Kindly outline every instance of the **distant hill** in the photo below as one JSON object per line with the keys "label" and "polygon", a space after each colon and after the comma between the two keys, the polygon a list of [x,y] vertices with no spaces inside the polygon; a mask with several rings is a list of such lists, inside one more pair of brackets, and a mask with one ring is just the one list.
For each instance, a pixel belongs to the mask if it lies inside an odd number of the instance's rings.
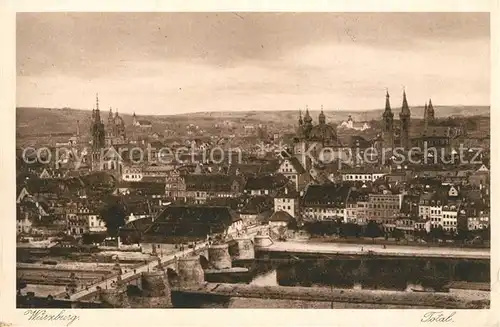
{"label": "distant hill", "polygon": [[[77,128],[77,121],[79,121],[80,130],[82,134],[86,134],[89,128],[91,119],[91,110],[64,108],[60,109],[54,108],[37,108],[17,107],[16,112],[16,133],[19,137],[51,133],[75,133]],[[154,129],[160,132],[172,126],[182,126],[190,123],[201,126],[212,126],[223,119],[237,123],[270,124],[282,126],[295,126],[298,118],[298,111],[270,111],[264,110],[260,111],[208,112],[199,112],[175,115],[147,116],[140,116],[139,119],[147,119],[153,121]],[[443,118],[454,116],[490,116],[490,106],[434,106],[436,117]],[[350,114],[355,121],[381,120],[383,109],[361,111],[330,111],[324,112],[328,122],[338,123],[347,119]],[[424,107],[411,107],[412,118],[423,118]],[[128,127],[132,124],[132,115],[120,114]],[[107,122],[108,112],[104,109],[101,113],[102,121]],[[319,111],[310,111],[311,115],[316,123]],[[399,108],[394,108],[395,120],[398,116]]]}

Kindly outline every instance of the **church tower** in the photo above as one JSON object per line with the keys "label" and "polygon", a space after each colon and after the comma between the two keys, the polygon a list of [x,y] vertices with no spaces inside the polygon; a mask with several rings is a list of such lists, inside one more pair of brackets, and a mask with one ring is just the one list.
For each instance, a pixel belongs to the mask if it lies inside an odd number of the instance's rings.
{"label": "church tower", "polygon": [[394,115],[391,109],[390,102],[390,96],[387,90],[386,95],[385,109],[383,115],[383,123],[382,134],[383,148],[390,149],[394,148],[394,134],[393,123]]}
{"label": "church tower", "polygon": [[402,108],[400,114],[400,135],[401,141],[400,146],[407,150],[410,148],[410,142],[409,135],[410,123],[411,113],[408,105],[405,91],[403,91],[403,99]]}
{"label": "church tower", "polygon": [[428,126],[428,110],[427,103],[426,101],[424,108],[424,130],[427,130]]}
{"label": "church tower", "polygon": [[306,138],[308,137],[311,131],[313,126],[312,123],[312,119],[309,113],[308,107],[306,105],[306,112],[304,118],[304,133]]}
{"label": "church tower", "polygon": [[427,108],[428,113],[427,116],[429,122],[432,123],[435,118],[435,114],[431,99],[429,99],[429,104]]}
{"label": "church tower", "polygon": [[105,132],[104,125],[100,117],[99,103],[98,94],[96,94],[96,107],[93,111],[92,117],[93,119],[91,125],[92,147],[91,152],[92,170],[100,170],[101,154],[102,150],[105,146]]}
{"label": "church tower", "polygon": [[321,106],[321,111],[318,117],[319,124],[322,125],[326,124],[326,118],[323,110],[323,106]]}
{"label": "church tower", "polygon": [[133,116],[133,120],[132,124],[133,126],[137,126],[138,124],[137,117],[134,111]]}
{"label": "church tower", "polygon": [[108,124],[112,124],[113,122],[113,114],[111,105],[109,109],[108,120]]}

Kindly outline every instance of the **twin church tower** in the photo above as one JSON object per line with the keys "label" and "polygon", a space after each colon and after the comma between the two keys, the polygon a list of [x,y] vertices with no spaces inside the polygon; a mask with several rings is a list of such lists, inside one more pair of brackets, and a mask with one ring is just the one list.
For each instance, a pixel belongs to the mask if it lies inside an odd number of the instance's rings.
{"label": "twin church tower", "polygon": [[[394,114],[391,109],[389,92],[387,90],[386,95],[385,109],[382,118],[382,140],[384,148],[388,148],[401,147],[407,150],[411,148],[410,129],[411,114],[405,91],[403,91],[403,100],[401,110],[399,114],[399,127],[395,126],[394,121]],[[434,119],[434,110],[431,99],[428,105],[425,103],[424,116],[424,130],[426,130],[429,123],[432,123]]]}

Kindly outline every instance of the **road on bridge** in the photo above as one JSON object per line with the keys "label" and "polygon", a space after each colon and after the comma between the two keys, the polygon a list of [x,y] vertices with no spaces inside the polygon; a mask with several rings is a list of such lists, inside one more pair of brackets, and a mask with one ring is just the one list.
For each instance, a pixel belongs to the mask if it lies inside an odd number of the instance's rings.
{"label": "road on bridge", "polygon": [[[103,289],[113,288],[118,279],[118,275],[113,275],[104,280],[96,283],[83,290],[79,291],[75,293],[70,296],[70,300],[76,301],[97,291],[99,286],[102,290]],[[151,271],[159,265],[158,260],[155,260],[147,262],[149,263],[133,268],[129,268],[129,270],[125,271],[121,274],[121,280],[123,280],[140,275],[142,273]],[[195,246],[195,248],[191,248],[186,250],[180,251],[167,255],[159,257],[162,264],[167,263],[172,261],[176,258],[181,258],[193,253],[198,250],[206,248],[209,242],[205,242]]]}
{"label": "road on bridge", "polygon": [[[76,301],[94,293],[100,288],[103,289],[113,288],[118,279],[118,275],[115,274],[111,276],[71,295],[70,296],[70,300]],[[141,274],[141,273],[151,271],[158,266],[158,260],[154,260],[148,262],[148,263],[123,272],[120,276],[122,280],[135,277]],[[204,242],[199,244],[192,248],[167,255],[159,257],[162,264],[172,262],[176,257],[179,258],[184,257],[198,250],[204,249],[208,246],[208,242]],[[267,228],[260,226],[252,226],[247,229],[245,235],[250,236],[254,235],[260,231]],[[237,231],[228,235],[230,237],[238,236]]]}

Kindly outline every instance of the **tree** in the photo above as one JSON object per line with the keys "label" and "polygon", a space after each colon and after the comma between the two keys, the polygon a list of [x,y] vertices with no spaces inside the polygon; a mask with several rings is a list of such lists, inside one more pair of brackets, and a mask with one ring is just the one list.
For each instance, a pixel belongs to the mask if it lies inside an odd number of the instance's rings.
{"label": "tree", "polygon": [[488,226],[480,230],[479,235],[483,240],[488,241],[490,240],[490,227]]}
{"label": "tree", "polygon": [[106,235],[101,233],[84,233],[82,236],[82,242],[83,244],[90,245],[96,243],[102,243],[106,237]]}
{"label": "tree", "polygon": [[374,241],[374,239],[383,235],[382,229],[381,229],[380,225],[375,222],[376,221],[370,220],[372,221],[369,221],[366,227],[364,235],[367,237],[373,238],[372,239],[373,243]]}
{"label": "tree", "polygon": [[126,215],[122,204],[117,201],[114,202],[112,202],[105,206],[101,212],[101,216],[105,223],[107,228],[108,235],[115,237],[118,235],[118,228],[125,225],[125,219]]}
{"label": "tree", "polygon": [[442,226],[438,225],[437,227],[432,227],[429,234],[433,241],[439,240],[443,240],[445,238],[445,234]]}
{"label": "tree", "polygon": [[345,223],[340,226],[340,235],[344,237],[359,237],[361,230],[360,232],[360,227],[358,224],[352,223]]}
{"label": "tree", "polygon": [[428,233],[424,230],[426,229],[419,229],[414,231],[414,235],[415,239],[419,239],[424,240],[426,238],[427,234]]}
{"label": "tree", "polygon": [[404,238],[405,234],[404,233],[401,229],[396,228],[392,230],[391,236],[398,241],[402,238]]}

